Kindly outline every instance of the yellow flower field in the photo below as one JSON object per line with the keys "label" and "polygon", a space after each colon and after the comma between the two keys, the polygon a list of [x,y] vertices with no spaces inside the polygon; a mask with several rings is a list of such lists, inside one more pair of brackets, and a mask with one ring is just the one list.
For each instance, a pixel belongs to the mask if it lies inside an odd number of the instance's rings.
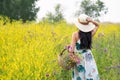
{"label": "yellow flower field", "polygon": [[[6,25],[2,25],[4,21],[0,21],[0,80],[71,80],[71,71],[66,71],[59,67],[57,61],[57,56],[62,50],[66,45],[70,44],[71,38],[72,33],[78,29],[73,25],[68,24],[63,21],[59,23],[54,24],[50,24],[46,22],[41,22],[37,24],[38,23],[32,22],[23,23],[20,21],[15,21],[12,23],[7,23]],[[99,72],[101,79],[102,80],[119,80],[120,78],[120,53],[119,55],[120,49],[120,24],[105,23],[101,23],[98,31],[93,39],[93,54],[97,63]]]}

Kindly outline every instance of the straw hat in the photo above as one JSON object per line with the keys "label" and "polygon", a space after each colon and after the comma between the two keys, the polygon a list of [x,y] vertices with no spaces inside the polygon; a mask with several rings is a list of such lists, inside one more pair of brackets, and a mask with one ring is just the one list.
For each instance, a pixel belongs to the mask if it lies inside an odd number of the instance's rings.
{"label": "straw hat", "polygon": [[[79,30],[83,31],[84,32],[88,32],[92,31],[95,27],[95,25],[94,24],[90,22],[88,23],[86,20],[89,16],[85,15],[86,14],[82,14],[76,19],[75,20],[75,24]],[[81,24],[83,23],[87,23],[89,24]],[[79,18],[79,22],[78,20]],[[80,24],[80,22],[81,22],[81,23]]]}

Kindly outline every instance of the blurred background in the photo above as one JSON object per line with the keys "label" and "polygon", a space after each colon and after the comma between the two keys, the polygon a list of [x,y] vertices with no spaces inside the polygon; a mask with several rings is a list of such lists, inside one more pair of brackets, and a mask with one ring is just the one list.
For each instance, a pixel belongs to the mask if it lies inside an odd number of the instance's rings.
{"label": "blurred background", "polygon": [[[45,17],[48,12],[50,12],[55,13],[54,9],[57,4],[60,4],[61,6],[62,12],[64,16],[68,23],[69,21],[70,23],[73,22],[73,18],[75,18],[75,16],[74,16],[77,11],[81,10],[80,6],[81,7],[83,7],[81,4],[82,0],[71,0],[67,1],[61,0],[51,0],[53,1],[47,0],[41,0],[37,2],[37,6],[40,6],[40,11],[38,11],[37,18],[39,22],[41,19],[41,18]],[[103,8],[102,9],[100,12],[101,13],[99,17],[98,15],[99,20],[102,22],[112,22],[119,23],[120,21],[120,19],[117,17],[120,17],[120,11],[118,10],[119,2],[118,0],[109,0],[111,1],[107,0],[99,0],[103,3],[98,3],[102,6],[98,6]],[[90,2],[86,4],[84,4],[85,6],[90,8],[93,7],[89,5],[87,6],[86,5],[91,3],[91,4],[93,3]],[[104,9],[107,9],[107,14],[104,14]],[[94,2],[98,0],[96,0],[91,0],[94,4],[95,5],[97,4]],[[88,1],[90,0],[85,0]]]}

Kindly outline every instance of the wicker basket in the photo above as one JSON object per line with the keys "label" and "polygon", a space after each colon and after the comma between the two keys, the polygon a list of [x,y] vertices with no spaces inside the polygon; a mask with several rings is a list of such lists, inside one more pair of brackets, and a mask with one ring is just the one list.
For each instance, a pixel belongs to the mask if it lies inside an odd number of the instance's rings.
{"label": "wicker basket", "polygon": [[63,49],[62,51],[58,56],[58,64],[64,69],[69,70],[75,66],[77,62],[80,62],[80,58],[76,55],[75,54],[71,54],[66,50],[68,49]]}

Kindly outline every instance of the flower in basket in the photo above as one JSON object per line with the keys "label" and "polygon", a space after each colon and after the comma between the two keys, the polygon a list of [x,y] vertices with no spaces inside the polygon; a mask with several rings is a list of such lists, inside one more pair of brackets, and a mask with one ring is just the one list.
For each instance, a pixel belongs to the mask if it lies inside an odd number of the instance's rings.
{"label": "flower in basket", "polygon": [[71,51],[72,47],[69,45],[64,48],[68,50],[69,54],[69,56],[73,62],[78,63],[80,63],[81,56],[78,54],[74,52],[73,53],[69,52],[70,49]]}
{"label": "flower in basket", "polygon": [[[61,67],[68,70],[75,66],[77,64],[75,63],[80,63],[80,55],[79,55],[76,53],[70,53],[69,50],[71,48],[72,50],[71,46],[65,46],[65,49],[61,52],[63,53],[59,55],[58,58],[58,62]],[[66,50],[67,50],[69,51],[65,51]]]}
{"label": "flower in basket", "polygon": [[65,54],[62,58],[63,61],[62,66],[67,69],[69,70],[70,68],[74,67],[74,66],[76,63],[72,61],[69,55],[70,54]]}

